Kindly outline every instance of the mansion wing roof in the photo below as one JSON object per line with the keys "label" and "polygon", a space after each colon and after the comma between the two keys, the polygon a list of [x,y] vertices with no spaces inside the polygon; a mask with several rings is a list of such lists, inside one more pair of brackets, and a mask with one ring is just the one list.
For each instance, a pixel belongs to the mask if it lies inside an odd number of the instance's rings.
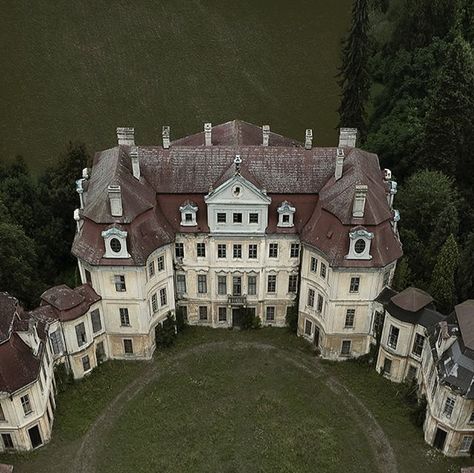
{"label": "mansion wing roof", "polygon": [[[394,215],[387,201],[388,190],[376,155],[354,148],[344,148],[345,157],[342,177],[336,181],[334,177],[337,152],[335,147],[314,147],[307,149],[296,141],[271,132],[268,146],[262,146],[262,127],[236,120],[212,127],[212,146],[205,146],[204,132],[173,141],[168,149],[158,146],[119,146],[96,154],[81,216],[82,226],[74,241],[72,253],[92,265],[144,265],[149,254],[162,245],[172,242],[177,232],[208,232],[207,209],[203,197],[235,175],[234,159],[238,154],[242,160],[239,171],[240,175],[272,198],[266,233],[299,233],[303,241],[319,249],[326,254],[331,265],[369,267],[386,265],[400,257],[402,253],[398,237],[392,226]],[[119,223],[127,234],[127,249],[132,258],[112,260],[104,258],[105,248],[101,233],[111,223]],[[355,226],[363,226],[376,235],[372,242],[372,260],[347,261],[346,256],[349,245],[349,230]],[[290,228],[278,227],[277,206],[287,199],[296,207],[295,226]],[[368,185],[368,190],[363,218],[351,217],[355,185]],[[108,185],[120,185],[124,216],[112,218],[107,191]],[[198,206],[196,226],[181,227],[179,208],[187,199]],[[138,154],[140,169],[140,179],[133,177],[130,153]]]}

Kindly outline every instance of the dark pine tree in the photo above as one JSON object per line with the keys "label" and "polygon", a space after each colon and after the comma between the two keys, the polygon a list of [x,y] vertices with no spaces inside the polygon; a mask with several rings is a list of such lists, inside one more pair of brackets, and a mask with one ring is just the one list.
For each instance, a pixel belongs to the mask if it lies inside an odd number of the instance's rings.
{"label": "dark pine tree", "polygon": [[368,0],[354,0],[352,12],[352,23],[350,32],[343,46],[342,61],[339,74],[339,84],[342,90],[341,104],[338,110],[339,114],[339,127],[353,127],[358,129],[360,138],[364,141],[367,131],[365,106],[369,97],[370,79],[368,71],[369,45],[368,28],[369,30]]}
{"label": "dark pine tree", "polygon": [[428,168],[437,169],[448,175],[459,178],[460,187],[469,187],[473,184],[474,162],[472,151],[474,127],[474,64],[471,46],[459,34],[455,34],[453,39],[446,51],[445,61],[439,73],[437,82],[429,100],[428,110],[426,115],[424,135],[421,152],[422,160]]}

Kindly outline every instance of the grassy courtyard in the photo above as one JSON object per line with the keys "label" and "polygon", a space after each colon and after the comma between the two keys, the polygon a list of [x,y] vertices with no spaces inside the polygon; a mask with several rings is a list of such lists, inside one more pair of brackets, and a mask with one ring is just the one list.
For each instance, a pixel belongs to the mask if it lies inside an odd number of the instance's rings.
{"label": "grassy courtyard", "polygon": [[[331,363],[318,361],[304,343],[280,329],[264,329],[253,332],[238,332],[223,330],[189,329],[171,350],[157,354],[151,363],[108,362],[85,380],[74,385],[59,397],[53,440],[48,446],[29,455],[5,456],[0,460],[13,462],[20,473],[57,471],[66,472],[205,472],[365,472],[436,473],[457,472],[467,461],[446,459],[424,445],[421,431],[411,425],[408,419],[408,408],[401,399],[399,388],[362,366],[351,363]],[[380,449],[382,444],[393,450],[393,459]]]}

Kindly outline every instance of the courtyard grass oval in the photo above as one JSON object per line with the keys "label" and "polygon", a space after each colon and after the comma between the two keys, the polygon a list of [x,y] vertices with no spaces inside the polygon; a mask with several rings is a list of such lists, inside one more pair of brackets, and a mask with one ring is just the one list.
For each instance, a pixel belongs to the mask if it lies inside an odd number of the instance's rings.
{"label": "courtyard grass oval", "polygon": [[376,471],[374,453],[362,428],[354,419],[343,398],[343,393],[339,396],[326,386],[321,374],[315,374],[279,355],[278,350],[254,345],[216,345],[201,351],[191,351],[177,362],[170,360],[162,365],[160,376],[128,401],[122,413],[115,421],[103,444],[95,453],[95,467],[97,472],[207,472],[211,471],[232,472],[256,471],[269,472],[340,472],[343,465],[349,467],[351,472]]}

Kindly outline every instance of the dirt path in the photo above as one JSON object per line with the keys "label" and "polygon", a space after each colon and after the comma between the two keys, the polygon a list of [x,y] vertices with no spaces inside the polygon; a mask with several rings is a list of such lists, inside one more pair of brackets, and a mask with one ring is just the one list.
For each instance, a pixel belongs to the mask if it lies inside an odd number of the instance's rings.
{"label": "dirt path", "polygon": [[234,350],[256,349],[275,352],[276,356],[283,361],[290,364],[303,371],[312,378],[325,385],[338,396],[338,400],[344,405],[344,412],[352,418],[366,435],[373,452],[373,456],[375,460],[378,473],[398,473],[397,463],[394,452],[387,437],[373,415],[357,397],[335,378],[329,375],[316,358],[310,358],[299,353],[281,349],[269,344],[254,342],[212,342],[199,345],[190,349],[186,349],[170,358],[165,358],[159,363],[150,363],[149,367],[143,372],[141,377],[128,385],[107,407],[91,426],[80,444],[74,459],[67,471],[71,473],[95,473],[95,460],[100,446],[124,411],[128,403],[146,387],[150,384],[156,382],[164,371],[189,356],[219,349]]}

